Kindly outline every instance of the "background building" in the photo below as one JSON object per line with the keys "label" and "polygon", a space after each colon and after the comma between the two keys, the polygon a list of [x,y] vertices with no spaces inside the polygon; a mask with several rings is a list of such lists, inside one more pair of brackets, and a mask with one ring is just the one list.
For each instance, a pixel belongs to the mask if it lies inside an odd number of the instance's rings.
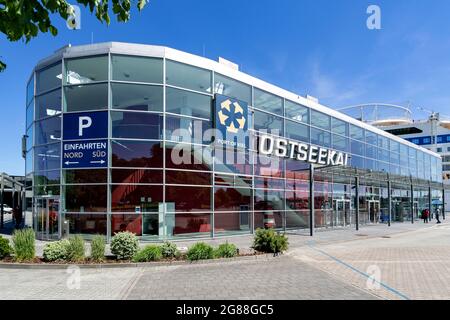
{"label": "background building", "polygon": [[[85,235],[102,234],[109,238],[116,232],[129,229],[145,240],[188,238],[252,233],[256,228],[272,226],[278,229],[303,229],[312,233],[317,228],[356,227],[361,224],[401,221],[415,222],[424,208],[431,208],[432,199],[440,199],[442,194],[442,164],[439,155],[381,130],[321,105],[315,100],[302,97],[240,72],[234,64],[218,62],[165,47],[112,42],[63,48],[37,64],[27,86],[27,109],[25,154],[27,178],[32,182],[34,227],[41,239],[62,237],[66,220],[71,232]],[[345,153],[351,156],[348,166],[311,166],[305,162],[272,156],[262,157],[253,147],[225,150],[232,158],[245,158],[243,163],[231,164],[216,157],[219,151],[210,137],[201,134],[217,125],[215,112],[219,95],[229,97],[248,107],[248,117],[245,122],[251,140],[259,136],[261,130],[295,141]],[[173,162],[172,151],[179,144],[191,149],[190,164]],[[188,137],[179,134],[181,128],[190,133]],[[88,159],[83,151],[90,150]],[[242,128],[239,121],[233,126]]]}

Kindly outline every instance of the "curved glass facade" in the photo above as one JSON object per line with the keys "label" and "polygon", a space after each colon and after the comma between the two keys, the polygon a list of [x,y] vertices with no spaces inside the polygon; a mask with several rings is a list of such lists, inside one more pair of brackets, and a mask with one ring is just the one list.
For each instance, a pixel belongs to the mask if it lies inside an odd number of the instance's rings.
{"label": "curved glass facade", "polygon": [[[146,240],[170,239],[252,233],[257,228],[295,229],[332,228],[386,222],[390,208],[392,221],[414,221],[432,200],[442,197],[442,163],[439,156],[342,115],[282,90],[203,58],[194,57],[192,64],[185,53],[165,55],[163,48],[156,53],[154,48],[139,55],[120,45],[112,45],[86,55],[75,47],[67,48],[63,56],[54,56],[51,65],[37,66],[27,87],[26,132],[27,136],[26,175],[32,180],[34,226],[40,238],[57,238],[67,232],[85,235],[103,234],[109,239],[115,232],[129,230]],[[311,184],[310,164],[296,160],[260,155],[255,147],[240,149],[219,149],[207,131],[214,127],[213,105],[217,94],[239,99],[249,104],[248,129],[250,139],[255,139],[264,130],[269,135],[343,152],[351,156],[347,166],[315,168]],[[107,112],[108,154],[105,168],[62,168],[62,147],[63,116],[85,113]],[[178,153],[185,161],[175,161],[173,153]]]}

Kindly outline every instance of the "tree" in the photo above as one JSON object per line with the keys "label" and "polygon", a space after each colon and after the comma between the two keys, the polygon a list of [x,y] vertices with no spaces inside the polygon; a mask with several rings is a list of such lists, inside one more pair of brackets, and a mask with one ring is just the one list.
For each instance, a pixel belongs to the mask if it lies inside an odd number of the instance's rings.
{"label": "tree", "polygon": [[[44,33],[50,32],[54,37],[59,32],[50,19],[50,14],[55,14],[65,20],[74,12],[72,6],[65,0],[0,0],[0,32],[6,35],[8,41],[17,41],[23,39],[27,43],[32,39],[38,36],[39,32]],[[110,24],[109,8],[110,2],[112,5],[112,11],[119,22],[126,22],[130,19],[131,4],[132,0],[76,0],[77,3],[89,9],[92,14],[95,9],[95,15],[100,22]],[[140,12],[144,8],[149,0],[133,0],[137,3],[137,8]],[[7,65],[0,60],[0,72],[4,71]]]}

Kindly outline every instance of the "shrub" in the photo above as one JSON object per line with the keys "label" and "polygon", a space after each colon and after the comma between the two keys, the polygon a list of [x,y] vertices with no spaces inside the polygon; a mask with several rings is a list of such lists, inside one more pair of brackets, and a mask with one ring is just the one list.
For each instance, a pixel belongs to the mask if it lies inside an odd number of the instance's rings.
{"label": "shrub", "polygon": [[28,261],[32,261],[35,257],[35,234],[32,228],[26,228],[28,229],[16,230],[14,233],[12,239],[15,257],[15,260],[19,262]]}
{"label": "shrub", "polygon": [[69,242],[68,240],[59,240],[61,241],[52,242],[45,245],[43,251],[43,257],[45,261],[51,261],[66,260],[67,258],[67,249]]}
{"label": "shrub", "polygon": [[160,246],[154,245],[148,245],[142,249],[137,252],[133,258],[134,263],[135,262],[143,262],[156,261],[161,260],[162,256],[162,251]]}
{"label": "shrub", "polygon": [[276,233],[273,229],[257,229],[255,235],[253,244],[253,248],[258,251],[270,253],[280,253],[288,249],[288,239],[285,234]]}
{"label": "shrub", "polygon": [[195,260],[210,259],[214,258],[214,251],[213,247],[207,244],[202,242],[199,242],[190,247],[187,253],[187,259],[191,261]]}
{"label": "shrub", "polygon": [[84,260],[85,258],[85,248],[84,239],[79,235],[77,235],[72,237],[68,240],[67,251],[67,260],[73,262],[79,262]]}
{"label": "shrub", "polygon": [[165,241],[161,247],[162,254],[164,258],[177,258],[180,256],[180,252],[177,247],[176,244],[166,241]]}
{"label": "shrub", "polygon": [[4,238],[0,236],[0,259],[2,259],[9,256],[12,252],[13,251],[10,245],[10,244],[9,240]]}
{"label": "shrub", "polygon": [[116,233],[113,237],[111,241],[111,253],[115,255],[119,260],[129,260],[135,255],[138,250],[138,239],[135,234],[127,231],[123,232]]}
{"label": "shrub", "polygon": [[92,239],[91,246],[91,258],[93,261],[100,262],[104,260],[105,256],[105,248],[106,244],[104,236],[98,235]]}
{"label": "shrub", "polygon": [[215,251],[215,255],[216,257],[225,258],[230,258],[234,257],[238,254],[238,250],[236,246],[233,244],[229,244],[227,241],[226,243],[219,245],[219,246]]}

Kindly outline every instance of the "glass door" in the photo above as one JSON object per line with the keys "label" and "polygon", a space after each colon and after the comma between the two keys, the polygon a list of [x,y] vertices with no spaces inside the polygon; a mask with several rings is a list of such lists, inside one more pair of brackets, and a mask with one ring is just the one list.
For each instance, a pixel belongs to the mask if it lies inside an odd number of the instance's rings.
{"label": "glass door", "polygon": [[334,210],[334,226],[340,227],[345,226],[347,226],[351,224],[350,200],[344,199],[337,199],[336,201],[335,199]]}
{"label": "glass door", "polygon": [[34,213],[34,228],[38,239],[48,240],[51,239],[57,239],[59,236],[58,230],[59,206],[59,198],[35,198]]}
{"label": "glass door", "polygon": [[378,223],[380,220],[380,202],[375,200],[371,200],[373,201],[368,201],[369,217],[370,224],[371,223]]}

